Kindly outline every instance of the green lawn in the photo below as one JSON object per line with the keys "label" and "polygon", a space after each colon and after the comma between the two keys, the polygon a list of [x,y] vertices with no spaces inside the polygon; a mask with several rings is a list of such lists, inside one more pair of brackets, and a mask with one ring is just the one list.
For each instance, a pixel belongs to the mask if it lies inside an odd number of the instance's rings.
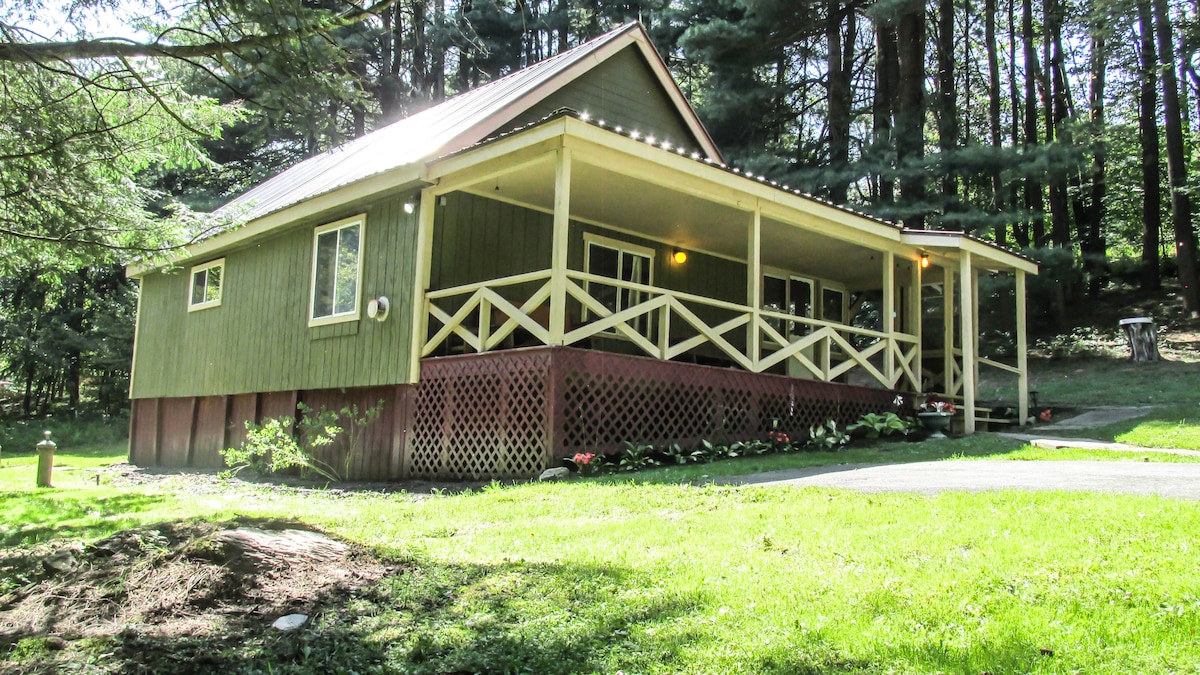
{"label": "green lawn", "polygon": [[[1191,462],[1197,458],[1157,453],[1034,449],[1019,441],[983,435],[944,441],[861,444],[845,451],[741,459],[557,484],[528,484],[422,497],[402,493],[307,491],[183,476],[119,486],[100,465],[123,460],[124,446],[110,443],[60,453],[52,490],[35,489],[33,453],[4,453],[0,492],[0,557],[44,550],[44,544],[90,541],[127,528],[194,519],[270,518],[306,524],[363,544],[395,569],[367,591],[325,606],[302,631],[282,637],[264,627],[204,644],[211,669],[232,673],[964,673],[1200,673],[1200,511],[1193,502],[1134,496],[1024,492],[944,493],[937,496],[870,494],[815,488],[721,487],[709,482],[720,476],[811,466],[984,458],[1035,461],[1070,459]],[[140,672],[188,663],[193,635],[70,639],[65,649],[50,649],[38,636],[0,647],[0,672],[55,672],[76,663],[86,672]],[[1079,435],[1166,447],[1197,447],[1200,389],[1151,378],[1138,384],[1138,398],[1165,395],[1176,399],[1143,418]],[[1049,393],[1081,406],[1086,396],[1048,376]],[[21,573],[0,564],[0,594],[26,583]],[[1083,386],[1107,381],[1089,370],[1075,378]],[[1117,392],[1106,383],[1097,403]]]}
{"label": "green lawn", "polygon": [[[327,672],[350,666],[358,672],[770,673],[1195,672],[1200,660],[1200,512],[1192,503],[1141,497],[1019,492],[925,496],[866,494],[816,489],[739,488],[593,481],[486,488],[472,493],[422,499],[384,493],[302,493],[235,485],[199,494],[186,493],[187,478],[135,489],[88,485],[52,490],[18,489],[2,493],[2,542],[7,548],[52,540],[94,538],[130,526],[167,520],[244,516],[295,519],[369,545],[400,567],[348,610],[323,614],[303,635],[310,652],[302,658],[266,632],[238,645],[230,672]],[[73,660],[119,650],[122,637],[77,643],[67,653]],[[9,655],[41,654],[26,641]]]}

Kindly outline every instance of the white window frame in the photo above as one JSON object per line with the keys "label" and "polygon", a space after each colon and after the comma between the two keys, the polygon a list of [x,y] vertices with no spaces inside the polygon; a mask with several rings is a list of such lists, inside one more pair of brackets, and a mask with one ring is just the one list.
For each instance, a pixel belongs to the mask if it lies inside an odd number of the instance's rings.
{"label": "white window frame", "polygon": [[[362,290],[363,254],[366,220],[365,213],[314,228],[312,243],[312,259],[310,279],[310,297],[308,317],[308,326],[313,327],[356,320],[360,319]],[[353,310],[314,318],[317,275],[318,249],[318,241],[321,235],[331,232],[349,228],[355,226],[359,228],[356,277],[356,290]]]}
{"label": "white window frame", "polygon": [[[655,249],[600,235],[584,232],[584,272],[592,275],[590,268],[590,250],[593,245],[599,246],[617,251],[619,261],[621,252],[648,258],[648,281],[647,286],[654,286]],[[599,334],[609,336],[626,337],[614,328]],[[616,313],[627,308],[620,306],[620,289],[618,288]],[[585,307],[583,313],[583,320],[589,320],[589,313]],[[590,281],[585,287],[585,291],[590,294]],[[644,315],[640,320],[648,320]],[[615,281],[622,281],[618,277]]]}
{"label": "white window frame", "polygon": [[[809,302],[812,313],[816,314],[815,296],[817,292],[817,279],[790,272],[781,268],[768,267],[764,266],[762,274],[764,283],[767,277],[785,282],[785,307],[775,310],[770,310],[766,307],[765,288],[765,282],[762,288],[763,295],[759,300],[760,308],[802,318],[811,319],[815,317],[796,314],[791,311],[791,306],[798,304],[792,296],[792,282],[796,281],[808,284],[810,293]],[[797,324],[790,322],[784,334],[790,337],[794,335],[807,334],[807,328],[800,329],[804,332],[796,330]]]}
{"label": "white window frame", "polygon": [[[191,312],[216,307],[222,305],[223,290],[225,283],[225,258],[220,258],[200,265],[192,266],[190,273],[190,279],[188,287],[188,311]],[[193,302],[197,274],[205,271],[205,286],[207,290],[209,280],[211,275],[206,273],[213,268],[220,268],[221,271],[217,288],[217,298],[210,300],[205,300],[197,303]]]}

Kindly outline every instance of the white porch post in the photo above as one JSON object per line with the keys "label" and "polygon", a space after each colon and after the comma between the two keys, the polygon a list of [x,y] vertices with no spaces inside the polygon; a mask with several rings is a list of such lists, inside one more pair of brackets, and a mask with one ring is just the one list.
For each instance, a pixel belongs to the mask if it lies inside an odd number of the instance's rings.
{"label": "white porch post", "polygon": [[890,388],[896,386],[896,367],[895,314],[895,257],[891,251],[884,251],[882,255],[882,285],[883,297],[882,316],[883,330],[886,336],[887,344],[885,349],[884,374]]}
{"label": "white porch post", "polygon": [[563,147],[557,151],[555,171],[555,186],[552,243],[550,311],[548,331],[550,345],[563,345],[566,323],[566,296],[569,230],[571,172],[571,148]]}
{"label": "white porch post", "polygon": [[945,389],[942,393],[948,396],[953,396],[956,390],[954,373],[955,359],[954,351],[955,347],[954,300],[954,271],[948,262],[943,268],[943,320],[944,344],[943,365],[944,371],[943,384]]}
{"label": "white porch post", "polygon": [[759,372],[760,348],[761,337],[760,322],[762,299],[761,240],[761,210],[757,205],[751,214],[747,243],[747,304],[751,309],[751,318],[747,336],[747,357],[754,372]]}
{"label": "white porch post", "polygon": [[1017,347],[1018,389],[1019,411],[1019,423],[1024,426],[1028,421],[1029,416],[1027,350],[1026,321],[1026,290],[1025,285],[1026,273],[1018,268],[1015,272],[1016,326]]}
{"label": "white porch post", "polygon": [[972,267],[972,254],[962,250],[960,259],[961,309],[960,317],[963,360],[962,374],[963,380],[964,418],[964,433],[974,433],[976,425],[975,421],[976,411],[975,406],[976,384],[976,346],[977,332],[975,307],[977,303],[974,271]]}
{"label": "white porch post", "polygon": [[978,384],[980,380],[980,366],[979,357],[981,353],[980,348],[980,298],[979,291],[980,287],[979,280],[981,275],[978,268],[973,268],[972,287],[973,296],[972,300],[973,316],[972,320],[973,330],[972,335],[974,342],[974,350],[975,358],[973,362],[973,372],[974,382]]}
{"label": "white porch post", "polygon": [[434,228],[436,202],[440,196],[431,187],[420,191],[417,228],[411,338],[409,383],[417,383],[420,378],[420,363],[424,345],[428,336],[428,316],[426,294],[429,286],[431,275],[432,247]]}
{"label": "white porch post", "polygon": [[916,338],[915,354],[912,367],[915,380],[912,384],[914,391],[919,392],[923,391],[922,360],[923,277],[923,269],[919,259],[912,262],[911,282],[907,332]]}

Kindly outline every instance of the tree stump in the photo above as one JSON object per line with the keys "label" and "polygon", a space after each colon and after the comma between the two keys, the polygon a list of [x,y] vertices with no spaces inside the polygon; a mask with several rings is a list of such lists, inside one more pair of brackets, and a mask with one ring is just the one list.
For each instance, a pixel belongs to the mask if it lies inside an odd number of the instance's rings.
{"label": "tree stump", "polygon": [[1160,360],[1160,356],[1157,347],[1157,338],[1156,327],[1152,319],[1147,317],[1121,319],[1119,323],[1124,332],[1131,350],[1131,360],[1135,362],[1148,362]]}

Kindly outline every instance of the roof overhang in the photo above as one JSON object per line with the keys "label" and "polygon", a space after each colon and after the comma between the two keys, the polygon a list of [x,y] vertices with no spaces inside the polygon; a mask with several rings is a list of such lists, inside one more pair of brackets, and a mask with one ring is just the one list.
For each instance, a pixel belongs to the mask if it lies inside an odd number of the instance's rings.
{"label": "roof overhang", "polygon": [[901,233],[901,240],[906,244],[924,249],[948,259],[958,259],[963,252],[970,253],[976,261],[975,266],[1003,272],[1020,271],[1034,275],[1038,274],[1038,266],[1036,262],[1017,253],[961,232],[949,231],[904,229]]}
{"label": "roof overhang", "polygon": [[427,185],[421,180],[421,165],[410,165],[386,172],[261,217],[163,256],[132,262],[126,268],[126,277],[139,278],[153,271],[208,257],[218,252],[242,247],[275,233],[286,226],[321,216],[354,203],[372,199],[399,190],[419,188]]}

